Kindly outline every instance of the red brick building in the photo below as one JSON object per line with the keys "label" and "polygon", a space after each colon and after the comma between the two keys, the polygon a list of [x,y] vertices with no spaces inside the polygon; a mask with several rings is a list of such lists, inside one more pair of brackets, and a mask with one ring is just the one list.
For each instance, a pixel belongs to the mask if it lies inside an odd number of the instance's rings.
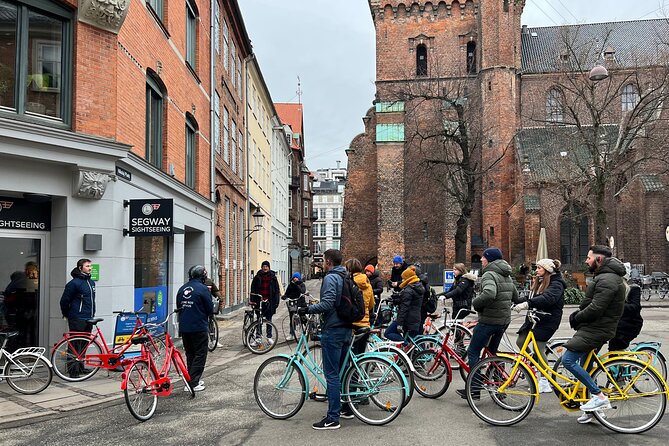
{"label": "red brick building", "polygon": [[[467,260],[475,264],[486,246],[499,246],[514,265],[534,262],[540,227],[547,229],[549,256],[578,265],[586,249],[595,242],[594,211],[588,192],[573,200],[580,213],[576,225],[566,222],[568,203],[564,198],[547,192],[551,183],[560,186],[559,177],[545,168],[547,154],[580,153],[587,143],[573,136],[575,125],[561,116],[567,112],[565,100],[556,100],[556,87],[568,73],[579,72],[584,77],[595,63],[608,65],[611,79],[621,81],[632,72],[652,73],[653,63],[639,64],[639,55],[655,56],[658,52],[659,36],[666,35],[667,27],[661,20],[540,28],[520,27],[524,2],[461,1],[423,1],[369,0],[370,9],[376,32],[376,95],[373,107],[364,115],[365,131],[350,142],[342,246],[346,257],[356,257],[364,262],[379,263],[383,272],[390,269],[392,256],[399,254],[413,262],[420,262],[436,272],[451,265],[455,257],[453,199],[442,194],[427,172],[417,172],[417,156],[428,157],[419,137],[434,119],[424,112],[436,103],[443,112],[441,92],[430,98],[407,95],[427,85],[457,85],[462,102],[478,100],[477,114],[469,120],[479,124],[478,160],[480,166],[494,166],[477,177],[476,196],[467,236]],[[630,160],[623,176],[605,193],[608,215],[606,239],[598,243],[614,241],[614,253],[623,260],[646,265],[646,271],[668,270],[669,244],[665,238],[665,229],[669,223],[665,177],[653,174],[652,166],[635,166]],[[569,54],[559,42],[569,35],[594,36],[611,45],[598,49],[585,69],[566,68],[577,56]],[[630,98],[624,83],[618,97],[597,127],[603,134],[595,137],[615,146]],[[578,38],[573,41],[575,46],[588,39]],[[632,222],[634,216],[643,215],[641,221]]]}

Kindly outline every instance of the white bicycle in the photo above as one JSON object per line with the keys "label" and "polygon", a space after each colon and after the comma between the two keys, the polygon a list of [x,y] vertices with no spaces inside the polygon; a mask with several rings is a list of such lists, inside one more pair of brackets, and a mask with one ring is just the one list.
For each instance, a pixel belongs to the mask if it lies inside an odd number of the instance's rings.
{"label": "white bicycle", "polygon": [[3,338],[0,350],[0,364],[5,364],[0,367],[0,380],[6,380],[8,385],[16,391],[23,394],[36,394],[42,391],[48,387],[52,380],[53,375],[51,363],[44,355],[46,348],[40,347],[33,347],[21,348],[10,354],[5,348],[9,338],[19,335],[17,331],[11,332],[0,332],[0,337]]}

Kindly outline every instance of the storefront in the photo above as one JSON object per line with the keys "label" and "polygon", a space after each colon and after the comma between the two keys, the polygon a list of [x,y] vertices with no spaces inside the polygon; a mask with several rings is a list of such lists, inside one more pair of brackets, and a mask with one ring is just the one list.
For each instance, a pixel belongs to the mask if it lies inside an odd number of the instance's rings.
{"label": "storefront", "polygon": [[[96,267],[96,316],[106,319],[100,325],[107,339],[113,339],[114,311],[148,311],[156,319],[167,314],[175,305],[174,293],[184,283],[188,268],[195,263],[209,267],[211,260],[213,203],[130,152],[128,146],[110,141],[52,129],[46,131],[30,124],[3,121],[0,127],[0,307],[0,328],[21,328],[18,345],[51,345],[60,338],[67,325],[62,316],[59,303],[65,284],[71,279],[70,273],[79,258],[90,258]],[[151,232],[131,234],[131,216],[129,202],[142,200],[170,211],[169,233]]]}

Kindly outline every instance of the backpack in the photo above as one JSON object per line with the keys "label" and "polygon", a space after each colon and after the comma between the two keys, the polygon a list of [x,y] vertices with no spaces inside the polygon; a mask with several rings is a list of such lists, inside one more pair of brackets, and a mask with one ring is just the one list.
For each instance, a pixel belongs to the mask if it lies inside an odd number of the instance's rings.
{"label": "backpack", "polygon": [[362,320],[365,315],[365,307],[364,298],[362,292],[349,274],[345,274],[343,277],[343,283],[342,292],[340,297],[335,304],[335,309],[338,316],[341,321],[348,324]]}
{"label": "backpack", "polygon": [[438,301],[436,293],[432,287],[429,287],[429,292],[424,294],[423,299],[423,310],[428,314],[434,313],[437,309],[437,303]]}

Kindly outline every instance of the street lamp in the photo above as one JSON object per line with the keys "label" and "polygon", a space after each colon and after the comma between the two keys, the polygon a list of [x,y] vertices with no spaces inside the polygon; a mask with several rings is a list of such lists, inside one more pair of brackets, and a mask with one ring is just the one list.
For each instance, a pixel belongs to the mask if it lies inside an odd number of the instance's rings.
{"label": "street lamp", "polygon": [[247,234],[246,233],[245,239],[247,239],[255,232],[259,231],[263,226],[263,220],[265,216],[260,209],[257,209],[252,215],[255,224],[253,229],[250,229],[246,230]]}
{"label": "street lamp", "polygon": [[589,79],[594,82],[597,82],[605,79],[608,78],[609,74],[607,69],[602,65],[596,65],[590,70],[589,75]]}

